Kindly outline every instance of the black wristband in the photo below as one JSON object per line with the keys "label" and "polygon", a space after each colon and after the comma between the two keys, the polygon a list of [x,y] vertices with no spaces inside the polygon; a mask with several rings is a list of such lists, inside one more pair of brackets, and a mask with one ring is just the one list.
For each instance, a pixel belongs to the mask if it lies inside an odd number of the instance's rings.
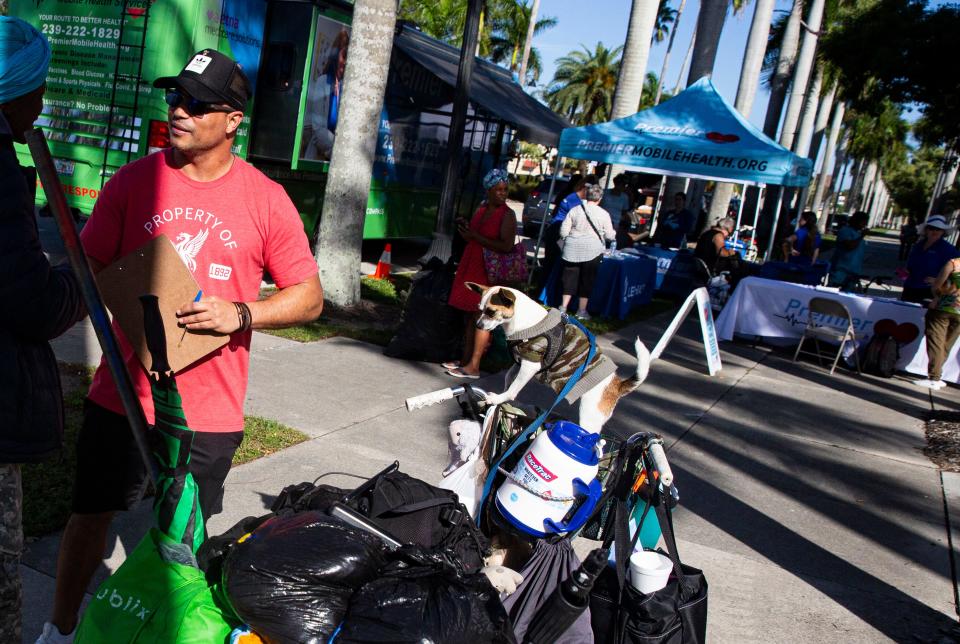
{"label": "black wristband", "polygon": [[252,326],[252,316],[248,305],[243,302],[234,302],[235,307],[238,315],[239,327],[236,332],[244,332],[250,330]]}

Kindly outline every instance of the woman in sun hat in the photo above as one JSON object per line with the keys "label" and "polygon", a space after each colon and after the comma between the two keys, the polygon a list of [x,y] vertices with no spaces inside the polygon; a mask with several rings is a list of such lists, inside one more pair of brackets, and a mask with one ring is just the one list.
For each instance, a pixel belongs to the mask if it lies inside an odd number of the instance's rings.
{"label": "woman in sun hat", "polygon": [[935,214],[929,217],[923,225],[920,239],[910,252],[906,267],[908,276],[904,283],[901,299],[904,301],[921,303],[931,297],[931,286],[945,264],[950,260],[960,257],[960,251],[944,239],[945,234],[952,229],[943,215]]}
{"label": "woman in sun hat", "polygon": [[486,192],[486,199],[478,208],[469,222],[464,218],[457,218],[458,232],[467,243],[457,269],[448,302],[452,306],[464,312],[466,321],[462,359],[442,364],[449,375],[458,378],[474,379],[479,377],[479,363],[490,341],[490,332],[478,328],[474,325],[480,314],[479,308],[480,296],[466,287],[466,281],[490,286],[483,255],[483,248],[506,254],[514,248],[516,232],[516,218],[512,210],[506,205],[508,174],[500,169],[492,169],[485,175],[482,184]]}

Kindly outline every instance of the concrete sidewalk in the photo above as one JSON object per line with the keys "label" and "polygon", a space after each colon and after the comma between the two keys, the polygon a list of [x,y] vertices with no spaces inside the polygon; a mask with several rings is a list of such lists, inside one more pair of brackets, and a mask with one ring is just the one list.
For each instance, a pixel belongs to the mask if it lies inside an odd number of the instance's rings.
{"label": "concrete sidewalk", "polygon": [[[723,372],[709,379],[695,325],[687,324],[639,391],[622,402],[608,428],[622,435],[649,429],[665,435],[681,498],[676,524],[683,561],[704,570],[710,585],[709,639],[718,642],[817,642],[936,641],[956,623],[953,577],[941,476],[920,451],[924,443],[922,416],[932,408],[960,409],[960,389],[951,387],[931,395],[903,380],[828,374],[815,365],[791,363],[784,355],[738,343],[722,344]],[[305,443],[234,469],[228,477],[223,512],[210,522],[210,531],[219,533],[244,516],[262,514],[282,487],[335,471],[369,476],[397,458],[404,471],[433,482],[446,462],[445,425],[459,410],[451,403],[407,414],[403,399],[451,384],[438,366],[384,358],[379,347],[341,338],[305,345],[257,333],[254,340],[246,411],[290,424],[312,437]],[[32,642],[50,610],[58,535],[30,544],[23,567],[26,586],[24,640]],[[652,347],[670,317],[662,316],[600,339],[600,346],[625,370],[631,364],[634,333]],[[116,567],[150,522],[149,508],[144,507],[119,520],[111,558],[94,583]],[[98,354],[88,329],[80,327],[56,344],[59,357],[72,362],[94,362]],[[960,485],[949,498],[952,518],[960,517]],[[500,391],[501,378],[489,376],[480,385]],[[334,475],[323,480],[352,486],[354,479]],[[543,400],[543,392],[530,387],[524,397]]]}

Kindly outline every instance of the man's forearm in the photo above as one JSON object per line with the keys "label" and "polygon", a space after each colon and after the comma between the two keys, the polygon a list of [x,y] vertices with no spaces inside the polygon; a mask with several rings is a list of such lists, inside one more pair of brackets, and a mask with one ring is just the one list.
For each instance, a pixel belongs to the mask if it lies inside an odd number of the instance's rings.
{"label": "man's forearm", "polygon": [[266,299],[247,303],[251,313],[252,327],[256,329],[264,329],[283,328],[315,320],[321,314],[323,307],[323,291],[318,275],[306,281],[284,288]]}

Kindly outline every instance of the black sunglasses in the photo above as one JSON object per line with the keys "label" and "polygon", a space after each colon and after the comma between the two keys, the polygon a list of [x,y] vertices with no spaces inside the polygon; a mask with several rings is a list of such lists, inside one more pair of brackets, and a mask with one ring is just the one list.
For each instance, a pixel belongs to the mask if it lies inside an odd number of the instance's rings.
{"label": "black sunglasses", "polygon": [[208,113],[215,112],[227,113],[235,111],[232,107],[205,102],[184,94],[178,91],[173,90],[166,93],[165,98],[166,103],[173,109],[183,106],[187,113],[193,116],[202,116]]}

